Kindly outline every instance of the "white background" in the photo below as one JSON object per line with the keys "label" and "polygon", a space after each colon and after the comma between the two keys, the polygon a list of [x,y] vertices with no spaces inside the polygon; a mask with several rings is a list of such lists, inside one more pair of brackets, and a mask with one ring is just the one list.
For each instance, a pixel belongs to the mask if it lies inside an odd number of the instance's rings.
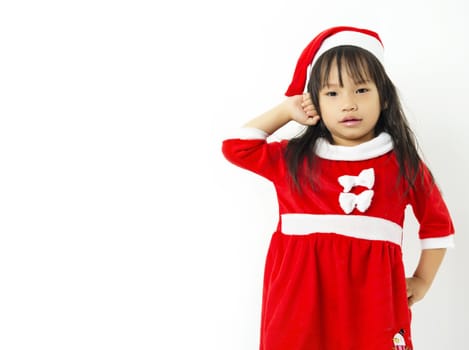
{"label": "white background", "polygon": [[[263,179],[229,164],[221,155],[221,140],[228,132],[282,100],[301,50],[320,31],[334,25],[351,25],[376,30],[385,43],[388,72],[399,88],[410,121],[452,213],[457,231],[457,249],[450,250],[428,296],[414,307],[414,341],[417,349],[466,349],[469,320],[467,268],[469,173],[468,109],[469,51],[467,44],[469,29],[464,1],[269,1],[76,1],[2,1],[0,15],[0,349],[156,349],[257,350],[263,266],[269,238],[276,224],[276,204],[272,187]],[[405,267],[411,273],[419,254],[415,222],[410,218],[406,224]]]}

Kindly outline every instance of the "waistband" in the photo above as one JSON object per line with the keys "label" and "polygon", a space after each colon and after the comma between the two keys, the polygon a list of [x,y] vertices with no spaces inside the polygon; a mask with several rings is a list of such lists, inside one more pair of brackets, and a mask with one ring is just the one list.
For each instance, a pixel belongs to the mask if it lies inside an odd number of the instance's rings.
{"label": "waistband", "polygon": [[329,215],[299,214],[281,214],[281,232],[287,235],[305,235],[317,233],[334,233],[361,239],[372,240],[387,241],[401,246],[402,242],[402,234],[403,230],[401,226],[391,221],[385,219],[374,217],[358,215]]}

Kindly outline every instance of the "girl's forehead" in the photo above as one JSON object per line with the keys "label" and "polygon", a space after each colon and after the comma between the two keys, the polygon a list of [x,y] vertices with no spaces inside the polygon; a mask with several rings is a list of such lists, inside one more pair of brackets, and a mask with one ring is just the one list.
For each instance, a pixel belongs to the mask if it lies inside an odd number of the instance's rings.
{"label": "girl's forehead", "polygon": [[369,70],[365,63],[366,62],[348,61],[343,60],[338,66],[336,59],[328,64],[322,67],[322,74],[321,81],[323,86],[334,84],[338,84],[342,86],[344,79],[351,79],[355,83],[362,83],[367,82],[372,80]]}

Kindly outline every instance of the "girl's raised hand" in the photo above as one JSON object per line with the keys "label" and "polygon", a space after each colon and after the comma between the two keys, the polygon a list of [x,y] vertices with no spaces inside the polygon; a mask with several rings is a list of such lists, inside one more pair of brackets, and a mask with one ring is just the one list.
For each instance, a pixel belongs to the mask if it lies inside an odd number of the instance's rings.
{"label": "girl's raised hand", "polygon": [[308,126],[317,124],[320,118],[318,114],[314,105],[313,105],[311,97],[309,93],[305,93],[302,95],[297,95],[292,98],[295,105],[295,109],[291,116],[292,119],[301,124]]}

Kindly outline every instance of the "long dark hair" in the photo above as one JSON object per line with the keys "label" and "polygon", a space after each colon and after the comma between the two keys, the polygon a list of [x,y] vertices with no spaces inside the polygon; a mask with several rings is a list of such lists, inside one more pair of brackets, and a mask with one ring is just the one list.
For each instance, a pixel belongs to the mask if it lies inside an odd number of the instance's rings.
{"label": "long dark hair", "polygon": [[[307,86],[307,90],[311,95],[312,101],[317,111],[321,115],[319,104],[319,91],[327,85],[332,66],[337,65],[340,86],[343,86],[342,75],[342,70],[346,69],[348,73],[357,84],[370,80],[374,82],[378,90],[380,100],[381,112],[374,130],[375,137],[382,132],[386,132],[391,136],[394,146],[394,150],[400,170],[399,182],[402,178],[413,188],[419,170],[421,158],[418,151],[416,138],[411,129],[402,108],[396,88],[386,73],[384,67],[374,55],[363,49],[353,46],[339,46],[326,51],[313,66],[310,79]],[[285,155],[287,160],[288,168],[294,184],[300,191],[299,173],[304,171],[310,184],[315,187],[314,175],[315,171],[315,146],[319,138],[324,138],[333,144],[332,135],[321,120],[314,126],[308,126],[302,134],[290,140],[287,145]]]}

